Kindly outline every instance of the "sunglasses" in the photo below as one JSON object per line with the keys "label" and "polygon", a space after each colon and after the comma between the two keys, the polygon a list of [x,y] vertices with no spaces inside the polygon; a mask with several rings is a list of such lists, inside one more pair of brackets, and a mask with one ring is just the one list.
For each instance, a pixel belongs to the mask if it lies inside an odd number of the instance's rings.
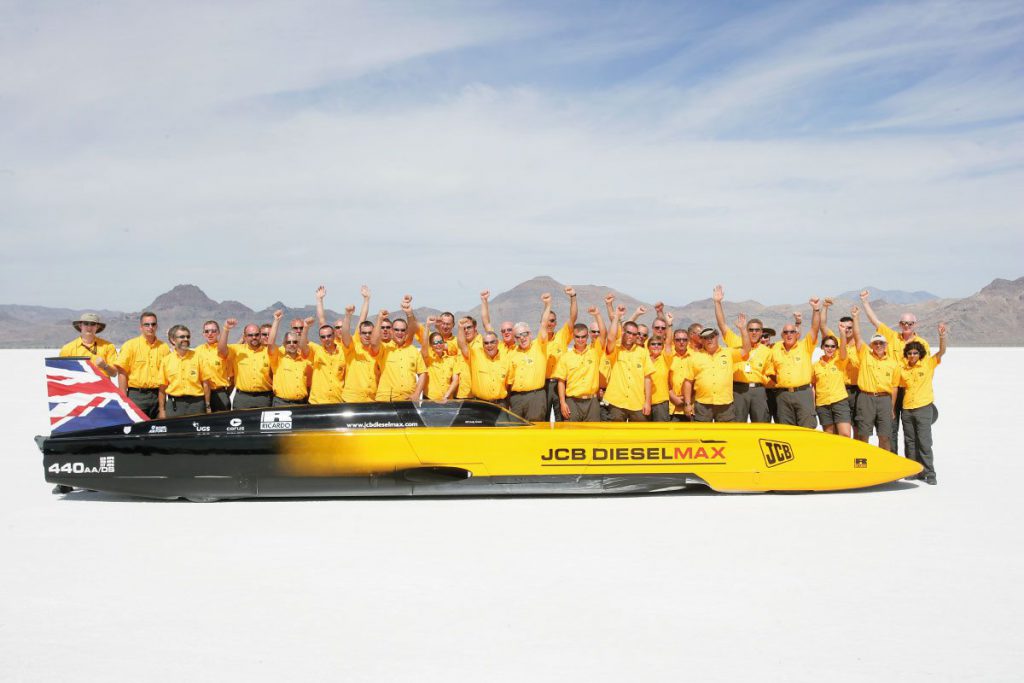
{"label": "sunglasses", "polygon": [[782,334],[796,334],[799,333],[795,330],[783,330]]}
{"label": "sunglasses", "polygon": [[260,333],[246,333],[244,336],[248,338],[253,338],[261,336]]}
{"label": "sunglasses", "polygon": [[513,329],[511,328],[502,328],[500,331],[503,333],[508,333],[513,331]]}
{"label": "sunglasses", "polygon": [[589,331],[591,335],[595,335],[600,334],[600,331],[598,330],[592,329]]}
{"label": "sunglasses", "polygon": [[496,339],[491,341],[486,341],[482,343],[485,345],[496,345],[497,343]]}
{"label": "sunglasses", "polygon": [[[433,345],[445,344],[444,340],[443,339],[439,339],[432,342],[430,343]],[[489,342],[490,343],[495,343],[493,342]],[[485,343],[489,343],[487,342],[485,342]]]}
{"label": "sunglasses", "polygon": [[523,332],[515,335],[516,338],[527,338],[531,335],[530,334],[529,332]]}
{"label": "sunglasses", "polygon": [[914,321],[900,321],[899,323],[901,326],[908,327],[914,326],[917,323]]}
{"label": "sunglasses", "polygon": [[288,340],[290,341],[285,341],[285,345],[299,344],[299,341],[297,340]]}
{"label": "sunglasses", "polygon": [[656,325],[652,327],[656,330],[666,330],[667,328],[668,327],[663,325],[661,326]]}
{"label": "sunglasses", "polygon": [[589,338],[589,334],[584,334],[582,335],[574,335],[574,338],[577,339],[585,340]]}
{"label": "sunglasses", "polygon": [[393,329],[392,326],[388,325],[381,325],[380,328],[382,330],[389,330]]}
{"label": "sunglasses", "polygon": [[761,332],[762,330],[762,328],[754,328],[748,327],[747,330],[749,332]]}
{"label": "sunglasses", "polygon": [[823,345],[823,348],[826,349],[834,349],[838,348],[837,345],[831,344],[830,344]]}
{"label": "sunglasses", "polygon": [[920,352],[916,350],[908,350],[910,351],[906,351],[906,355],[910,356],[911,355],[919,356]]}
{"label": "sunglasses", "polygon": [[219,332],[219,330],[215,329],[204,329],[203,332],[205,334],[215,334]]}
{"label": "sunglasses", "polygon": [[321,339],[328,339],[333,338],[333,335],[331,334],[323,334],[318,336]]}
{"label": "sunglasses", "polygon": [[142,328],[143,327],[157,327],[158,323],[154,322],[151,323],[147,322],[145,323],[141,323]]}
{"label": "sunglasses", "polygon": [[650,349],[651,348],[659,348],[664,346],[664,344],[659,342],[653,342],[649,344]]}

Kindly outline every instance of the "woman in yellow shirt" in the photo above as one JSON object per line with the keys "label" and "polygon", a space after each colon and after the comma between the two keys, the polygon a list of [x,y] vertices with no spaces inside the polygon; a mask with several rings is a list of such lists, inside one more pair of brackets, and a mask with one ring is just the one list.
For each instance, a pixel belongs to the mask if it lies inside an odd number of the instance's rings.
{"label": "woman in yellow shirt", "polygon": [[845,338],[840,342],[835,336],[829,335],[823,339],[821,346],[823,354],[812,368],[812,382],[814,389],[816,413],[823,430],[828,433],[836,433],[845,437],[851,437],[851,415],[845,383],[845,368],[848,362]]}
{"label": "woman in yellow shirt", "polygon": [[921,463],[925,469],[916,477],[931,485],[937,484],[933,458],[931,426],[935,418],[933,383],[934,370],[940,363],[946,349],[946,337],[947,329],[944,322],[938,325],[939,339],[939,349],[934,355],[928,356],[924,345],[917,341],[908,342],[902,351],[907,364],[901,370],[899,383],[905,390],[903,411],[900,417],[904,431],[904,456]]}

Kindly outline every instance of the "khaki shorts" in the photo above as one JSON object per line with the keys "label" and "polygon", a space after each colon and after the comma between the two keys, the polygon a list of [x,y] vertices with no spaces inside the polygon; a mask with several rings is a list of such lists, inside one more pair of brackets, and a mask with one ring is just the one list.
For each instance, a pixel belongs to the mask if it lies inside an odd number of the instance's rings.
{"label": "khaki shorts", "polygon": [[839,401],[829,405],[821,406],[816,407],[816,412],[819,422],[822,426],[826,426],[844,423],[851,423],[850,405],[847,398],[844,398]]}

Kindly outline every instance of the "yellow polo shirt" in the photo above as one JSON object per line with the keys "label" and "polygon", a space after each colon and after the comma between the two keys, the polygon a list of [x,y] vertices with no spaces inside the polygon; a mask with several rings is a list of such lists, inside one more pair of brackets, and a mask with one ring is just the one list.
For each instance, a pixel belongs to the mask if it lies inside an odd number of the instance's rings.
{"label": "yellow polo shirt", "polygon": [[[764,384],[766,380],[764,369],[771,356],[771,348],[760,343],[751,347],[748,358],[735,364],[733,381],[743,383],[753,383]],[[723,340],[728,347],[742,349],[742,337],[726,327],[723,334]]]}
{"label": "yellow polo shirt", "polygon": [[161,383],[165,388],[166,394],[172,396],[204,396],[203,381],[206,379],[202,371],[202,365],[199,355],[195,350],[189,349],[184,356],[179,356],[176,351],[169,353],[162,361],[162,379]]}
{"label": "yellow polo shirt", "polygon": [[312,372],[312,364],[310,359],[299,354],[294,358],[284,353],[272,355],[270,361],[273,374],[273,391],[275,396],[282,399],[294,401],[305,399],[308,395]]}
{"label": "yellow polo shirt", "polygon": [[558,361],[568,350],[572,343],[572,330],[567,322],[556,332],[552,338],[548,339],[546,348],[547,358],[547,363],[545,373],[545,378],[553,378],[553,374]]}
{"label": "yellow polo shirt", "polygon": [[312,370],[312,378],[308,401],[312,404],[324,404],[341,402],[346,368],[346,355],[341,345],[335,342],[333,351],[328,350],[323,344],[309,343],[310,359]]}
{"label": "yellow polo shirt", "polygon": [[547,365],[549,358],[547,351],[547,344],[539,339],[533,339],[529,347],[525,350],[517,348],[509,354],[512,381],[510,391],[519,392],[536,390],[544,387],[547,375]]}
{"label": "yellow polo shirt", "polygon": [[[847,361],[844,370],[844,381],[846,385],[857,386],[859,367],[859,359],[855,343],[847,343]],[[826,327],[826,335],[833,336],[838,340],[839,338],[834,331]]]}
{"label": "yellow polo shirt", "polygon": [[858,351],[860,369],[858,377],[858,385],[861,391],[870,393],[889,392],[898,385],[900,377],[899,363],[888,353],[879,359],[871,350],[870,346],[865,344]]}
{"label": "yellow polo shirt", "polygon": [[473,396],[480,399],[492,401],[506,398],[508,394],[507,384],[511,376],[510,361],[508,356],[502,357],[500,353],[493,358],[489,357],[482,349],[470,349],[470,356],[468,360],[470,371],[470,378]]}
{"label": "yellow polo shirt", "polygon": [[823,356],[813,364],[812,373],[812,381],[815,391],[815,406],[822,406],[831,405],[848,397],[845,385],[845,368],[849,360],[836,357],[830,362]]}
{"label": "yellow polo shirt", "polygon": [[342,401],[347,402],[374,402],[377,386],[377,359],[370,348],[363,345],[358,336],[353,336],[351,345],[345,347],[346,376],[342,392]]}
{"label": "yellow polo shirt", "polygon": [[901,369],[900,386],[906,387],[903,405],[903,410],[909,410],[925,406],[934,402],[933,383],[933,377],[935,369],[942,360],[931,355],[920,359],[914,366],[907,365]]}
{"label": "yellow polo shirt", "polygon": [[924,353],[922,357],[930,356],[931,352],[929,344],[921,337],[915,333],[909,340],[904,340],[901,334],[884,324],[880,324],[877,329],[877,333],[883,335],[887,340],[887,353],[902,367],[906,366],[906,360],[903,354],[906,345],[911,341],[916,341],[920,343],[924,346]]}
{"label": "yellow polo shirt", "polygon": [[603,350],[596,344],[589,344],[581,353],[573,347],[559,357],[552,377],[566,382],[565,395],[571,397],[595,396],[599,389],[599,373],[601,362],[603,358]]}
{"label": "yellow polo shirt", "polygon": [[668,379],[671,367],[671,358],[665,354],[664,348],[657,358],[652,358],[655,370],[651,377],[652,381],[652,405],[658,404],[669,400],[669,390]]}
{"label": "yellow polo shirt", "polygon": [[[453,356],[446,353],[439,355],[432,350],[425,361],[427,376],[426,398],[434,402],[442,399],[450,386],[454,376],[462,365],[460,361],[461,355]],[[455,397],[456,399],[462,388],[462,382],[457,389]],[[468,379],[465,384],[469,384]]]}
{"label": "yellow polo shirt", "polygon": [[125,342],[121,349],[115,364],[126,372],[128,380],[128,387],[132,388],[149,389],[158,388],[162,383],[161,360],[171,351],[166,343],[157,339],[151,344],[146,341],[144,337],[140,335]]}
{"label": "yellow polo shirt", "polygon": [[[683,387],[685,380],[690,372],[689,368],[690,360],[694,353],[688,349],[687,353],[681,356],[675,353],[671,357],[669,376],[669,385],[673,393],[680,397],[683,397]],[[686,414],[683,407],[670,404],[670,410],[671,414]]]}
{"label": "yellow polo shirt", "polygon": [[[89,346],[85,345],[80,336],[63,346],[60,350],[59,357],[87,357],[94,362],[98,358],[112,367],[116,365],[117,357],[117,351],[114,345],[109,341],[96,337],[93,345]],[[107,375],[114,376],[109,373]]]}
{"label": "yellow polo shirt", "polygon": [[518,347],[514,340],[511,345],[506,344],[500,336],[498,338],[498,351],[499,355],[503,357],[507,356],[514,351]]}
{"label": "yellow polo shirt", "polygon": [[276,347],[260,347],[254,351],[246,344],[230,344],[228,360],[236,383],[237,390],[253,393],[258,393],[272,391],[273,387],[271,372],[271,355],[277,355]]}
{"label": "yellow polo shirt", "polygon": [[627,350],[618,344],[608,356],[611,364],[607,388],[604,397],[608,403],[624,410],[641,410],[645,399],[644,378],[653,375],[655,368],[646,348],[638,343]]}
{"label": "yellow polo shirt", "polygon": [[405,401],[410,399],[416,387],[418,375],[427,371],[421,352],[411,344],[403,346],[390,348],[382,347],[378,357],[378,364],[380,368],[380,378],[376,394],[376,401]]}
{"label": "yellow polo shirt", "polygon": [[790,350],[786,350],[783,341],[776,342],[772,347],[765,374],[774,374],[776,378],[776,386],[783,388],[792,388],[811,384],[812,375],[812,358],[814,350],[814,345],[810,336],[806,335],[798,340]]}
{"label": "yellow polo shirt", "polygon": [[703,352],[687,354],[690,359],[685,378],[694,382],[694,401],[708,405],[727,405],[733,402],[733,379],[735,362],[744,360],[742,349],[734,349],[724,346],[720,346],[714,353]]}
{"label": "yellow polo shirt", "polygon": [[455,358],[455,371],[460,377],[460,381],[456,394],[456,398],[461,399],[471,398],[472,394],[472,388],[471,373],[469,363],[460,352]]}
{"label": "yellow polo shirt", "polygon": [[194,350],[199,359],[200,368],[203,376],[213,389],[227,388],[231,383],[231,368],[230,359],[223,359],[219,356],[217,342],[212,343],[205,343]]}

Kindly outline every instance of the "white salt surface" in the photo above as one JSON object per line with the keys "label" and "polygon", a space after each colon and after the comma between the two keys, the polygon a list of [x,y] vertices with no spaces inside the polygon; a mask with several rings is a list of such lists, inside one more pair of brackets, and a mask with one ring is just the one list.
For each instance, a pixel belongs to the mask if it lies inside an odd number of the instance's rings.
{"label": "white salt surface", "polygon": [[1022,450],[1017,440],[1024,348],[950,350],[936,377],[941,418],[935,426],[938,487],[903,483],[861,492],[806,495],[681,494],[627,497],[253,501],[206,504],[150,502],[91,494],[51,495],[32,436],[48,432],[41,351],[0,351],[8,379],[0,401],[8,443],[2,514],[0,677],[3,681],[379,680],[744,680],[1019,680],[1022,585],[1020,513]]}

